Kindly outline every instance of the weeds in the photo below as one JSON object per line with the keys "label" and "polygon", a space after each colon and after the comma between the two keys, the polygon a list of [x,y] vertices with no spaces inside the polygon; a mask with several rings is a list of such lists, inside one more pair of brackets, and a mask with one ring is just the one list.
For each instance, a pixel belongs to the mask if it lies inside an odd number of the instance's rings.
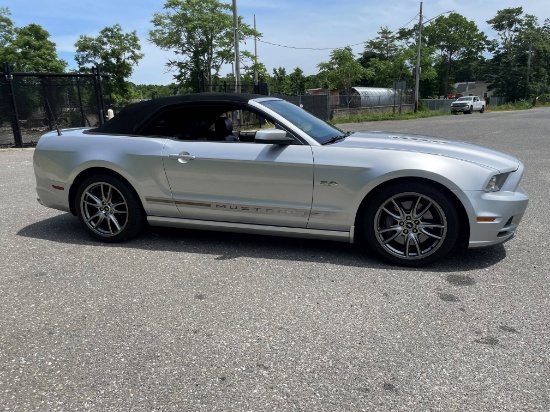
{"label": "weeds", "polygon": [[439,116],[447,115],[449,114],[448,110],[441,110],[439,111],[418,111],[417,113],[409,112],[401,114],[395,113],[376,113],[346,116],[339,117],[331,119],[331,124],[353,123],[374,121],[391,120],[406,120]]}
{"label": "weeds", "polygon": [[491,111],[499,111],[520,110],[525,110],[529,109],[533,107],[531,103],[525,100],[517,100],[519,101],[506,103],[502,105],[491,107],[490,108]]}

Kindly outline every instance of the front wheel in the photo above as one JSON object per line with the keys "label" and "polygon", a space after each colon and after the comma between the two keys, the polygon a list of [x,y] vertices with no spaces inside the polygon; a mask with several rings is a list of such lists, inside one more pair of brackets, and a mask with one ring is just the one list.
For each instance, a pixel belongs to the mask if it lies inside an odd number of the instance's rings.
{"label": "front wheel", "polygon": [[473,106],[470,106],[468,113],[468,114],[472,114],[473,112]]}
{"label": "front wheel", "polygon": [[455,207],[445,194],[429,185],[418,183],[398,183],[383,189],[370,199],[368,208],[364,216],[363,227],[367,243],[377,254],[386,260],[400,265],[413,267],[422,266],[432,263],[446,255],[454,245],[458,236],[458,215]]}
{"label": "front wheel", "polygon": [[108,175],[98,175],[87,178],[79,187],[76,197],[76,205],[77,216],[87,232],[100,241],[111,243],[123,241],[139,233],[145,225],[145,214],[138,197],[123,181],[116,177]]}

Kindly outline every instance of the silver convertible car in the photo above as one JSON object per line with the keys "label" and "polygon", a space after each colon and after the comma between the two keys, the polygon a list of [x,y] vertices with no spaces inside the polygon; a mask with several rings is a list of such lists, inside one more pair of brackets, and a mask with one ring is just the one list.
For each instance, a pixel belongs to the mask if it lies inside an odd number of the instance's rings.
{"label": "silver convertible car", "polygon": [[278,98],[241,94],[200,93],[152,100],[129,105],[101,127],[68,129],[43,135],[36,146],[34,164],[39,201],[42,205],[77,215],[87,233],[103,242],[120,242],[139,234],[146,225],[242,232],[355,242],[392,263],[409,266],[426,265],[444,257],[454,246],[484,247],[501,243],[512,238],[528,204],[528,198],[518,186],[524,170],[522,162],[503,153],[466,143],[421,136],[383,133],[345,133],[313,116],[299,107]]}

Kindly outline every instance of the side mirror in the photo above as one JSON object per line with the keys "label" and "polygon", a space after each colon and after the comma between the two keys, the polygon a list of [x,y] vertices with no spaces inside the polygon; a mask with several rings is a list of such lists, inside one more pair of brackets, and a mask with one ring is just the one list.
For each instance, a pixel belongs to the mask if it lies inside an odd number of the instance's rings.
{"label": "side mirror", "polygon": [[258,130],[255,135],[255,143],[267,144],[271,144],[288,145],[293,143],[295,139],[287,137],[286,131],[277,129],[266,129],[262,130]]}

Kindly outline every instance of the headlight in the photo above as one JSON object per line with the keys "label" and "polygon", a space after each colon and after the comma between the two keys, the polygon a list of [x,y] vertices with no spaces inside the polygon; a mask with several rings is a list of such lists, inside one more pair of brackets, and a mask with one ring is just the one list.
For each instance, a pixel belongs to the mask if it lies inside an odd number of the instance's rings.
{"label": "headlight", "polygon": [[485,192],[495,192],[500,191],[500,190],[506,179],[508,175],[508,173],[502,173],[504,174],[495,175],[490,178],[484,189]]}

